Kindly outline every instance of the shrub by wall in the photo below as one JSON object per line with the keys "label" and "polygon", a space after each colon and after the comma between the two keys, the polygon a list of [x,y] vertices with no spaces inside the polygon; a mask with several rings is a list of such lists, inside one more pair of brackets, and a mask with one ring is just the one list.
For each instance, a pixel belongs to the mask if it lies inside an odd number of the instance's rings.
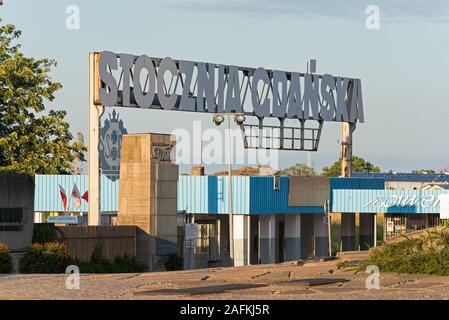
{"label": "shrub by wall", "polygon": [[102,253],[102,246],[97,246],[94,250],[90,259],[88,262],[77,262],[81,273],[128,273],[143,272],[145,269],[145,267],[136,263],[135,258],[127,255],[115,257],[116,258],[112,261],[105,258]]}
{"label": "shrub by wall", "polygon": [[7,246],[4,244],[0,243],[0,274],[2,274],[11,273],[13,269],[12,258],[10,254],[9,255],[9,250]]}
{"label": "shrub by wall", "polygon": [[101,245],[96,247],[89,261],[85,262],[69,256],[66,244],[55,242],[41,243],[36,243],[31,246],[19,263],[19,271],[22,273],[65,273],[67,266],[72,265],[78,266],[81,273],[126,273],[143,272],[145,268],[141,265],[137,264],[134,257],[130,257],[126,255],[120,257],[116,257],[113,262],[103,257]]}
{"label": "shrub by wall", "polygon": [[183,264],[182,260],[178,255],[174,254],[170,255],[165,263],[165,267],[166,271],[171,271],[182,270],[183,266]]}
{"label": "shrub by wall", "polygon": [[73,264],[74,259],[69,256],[67,248],[63,243],[53,242],[42,243],[37,243],[33,244],[19,262],[19,272],[24,273],[64,273],[67,266]]}
{"label": "shrub by wall", "polygon": [[56,232],[55,228],[53,224],[49,224],[43,223],[41,224],[34,224],[33,233],[33,238],[32,242],[35,243],[40,243],[55,242],[56,240]]}

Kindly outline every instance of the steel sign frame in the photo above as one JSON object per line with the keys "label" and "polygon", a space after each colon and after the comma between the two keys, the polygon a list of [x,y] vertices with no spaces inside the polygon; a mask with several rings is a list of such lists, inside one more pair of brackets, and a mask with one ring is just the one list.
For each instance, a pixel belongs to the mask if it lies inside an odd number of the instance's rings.
{"label": "steel sign frame", "polygon": [[212,113],[236,113],[259,118],[297,119],[301,121],[310,120],[356,123],[364,121],[363,103],[360,79],[333,76],[329,74],[323,75],[275,70],[179,60],[174,60],[168,57],[162,59],[143,55],[117,54],[107,50],[97,54],[95,70],[95,81],[94,104],[109,107],[122,107]]}

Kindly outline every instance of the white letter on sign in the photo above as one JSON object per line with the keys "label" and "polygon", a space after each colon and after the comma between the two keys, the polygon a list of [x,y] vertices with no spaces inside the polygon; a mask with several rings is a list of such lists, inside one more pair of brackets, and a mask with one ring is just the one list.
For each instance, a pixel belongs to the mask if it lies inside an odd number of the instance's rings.
{"label": "white letter on sign", "polygon": [[195,100],[190,95],[190,89],[193,73],[194,66],[194,62],[188,61],[179,61],[179,74],[185,74],[185,79],[184,84],[179,110],[191,111],[195,111]]}
{"label": "white letter on sign", "polygon": [[[258,89],[257,87],[260,80],[264,82],[268,87],[266,92],[268,93],[270,82],[269,77],[265,69],[259,67],[255,70],[252,81],[251,95],[252,97],[252,103],[255,114],[260,118],[267,117],[270,115],[270,100],[267,95],[265,99],[259,96]],[[261,104],[262,99],[265,101]]]}
{"label": "white letter on sign", "polygon": [[[280,118],[285,118],[287,109],[287,77],[285,72],[275,70],[273,73],[273,116]],[[279,91],[279,85],[281,85],[282,91]]]}
{"label": "white letter on sign", "polygon": [[117,60],[114,53],[109,51],[105,51],[101,53],[99,65],[99,72],[101,81],[105,84],[106,88],[99,88],[99,95],[101,103],[105,106],[114,106],[117,101],[117,84],[115,79],[113,75],[108,71],[108,67],[115,71],[118,67]]}
{"label": "white letter on sign", "polygon": [[211,64],[202,63],[198,62],[198,83],[197,106],[197,111],[204,111],[205,103],[207,106],[207,112],[215,112],[215,99],[214,95],[215,89],[215,65]]}
{"label": "white letter on sign", "polygon": [[130,106],[130,76],[134,58],[133,55],[127,54],[120,54],[120,66],[122,67],[123,71],[123,83],[122,106],[126,107]]}
{"label": "white letter on sign", "polygon": [[225,112],[234,112],[238,113],[242,112],[242,109],[240,95],[240,88],[239,81],[238,66],[229,66],[228,82],[226,100],[226,105]]}
{"label": "white letter on sign", "polygon": [[323,98],[323,104],[321,107],[321,116],[323,120],[328,121],[332,121],[333,119],[335,108],[335,102],[333,92],[335,89],[335,82],[333,76],[329,74],[324,74],[321,81],[321,94]]}
{"label": "white letter on sign", "polygon": [[[175,62],[171,58],[167,57],[161,61],[158,71],[157,81],[158,85],[158,97],[162,108],[166,110],[170,110],[174,109],[177,100],[177,96],[175,92],[176,86],[175,87],[173,93],[168,92],[169,88],[168,89],[166,85],[164,89],[164,76],[167,70],[170,72],[173,78],[178,76],[177,68]],[[164,91],[167,90],[167,92]]]}
{"label": "white letter on sign", "polygon": [[[149,57],[145,55],[142,55],[137,58],[134,68],[133,83],[134,96],[137,103],[140,108],[149,108],[153,101],[155,94],[155,72],[153,63]],[[143,68],[147,69],[149,78],[148,81],[149,87],[147,92],[145,95],[144,90],[146,88],[142,88],[140,80],[140,75]]]}
{"label": "white letter on sign", "polygon": [[319,76],[310,74],[305,74],[304,79],[305,83],[304,94],[303,104],[304,114],[304,119],[310,119],[310,108],[312,112],[312,119],[318,120],[319,112]]}
{"label": "white letter on sign", "polygon": [[302,108],[302,98],[301,94],[300,75],[301,74],[292,72],[291,77],[290,84],[288,96],[288,105],[287,118],[293,118],[304,119]]}

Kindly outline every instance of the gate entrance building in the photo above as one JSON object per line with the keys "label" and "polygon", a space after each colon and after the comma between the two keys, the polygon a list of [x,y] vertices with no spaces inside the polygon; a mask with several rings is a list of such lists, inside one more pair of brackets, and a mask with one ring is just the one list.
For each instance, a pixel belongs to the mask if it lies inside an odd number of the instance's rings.
{"label": "gate entrance building", "polygon": [[[177,179],[177,189],[161,188],[170,191],[163,198],[172,198],[176,218],[167,216],[164,229],[158,234],[150,231],[156,238],[160,236],[159,249],[169,250],[189,261],[185,268],[271,263],[316,257],[328,256],[328,226],[321,197],[329,196],[332,225],[332,255],[341,250],[343,240],[358,250],[365,250],[388,237],[439,224],[440,212],[439,195],[449,193],[447,186],[449,181],[441,181],[439,189],[423,190],[388,190],[384,188],[390,183],[381,177],[337,178],[324,179],[308,178],[299,179],[283,176],[232,176],[233,187],[234,237],[234,259],[229,255],[230,241],[229,234],[228,195],[229,176],[205,176],[179,175]],[[63,211],[58,195],[59,185],[69,190],[75,182],[81,186],[87,185],[87,176],[36,175],[35,217],[43,216],[41,213]],[[119,191],[118,182],[115,188],[109,187],[103,189],[102,204],[107,211],[102,214],[112,218],[103,221],[116,223],[119,209]],[[354,227],[345,233],[339,233],[344,213],[354,213]],[[187,223],[196,226],[197,231],[192,239],[185,232]],[[87,208],[83,206],[80,213],[87,214]],[[176,227],[177,237],[172,236]],[[162,211],[160,218],[166,214]],[[139,224],[137,220],[131,223]]]}

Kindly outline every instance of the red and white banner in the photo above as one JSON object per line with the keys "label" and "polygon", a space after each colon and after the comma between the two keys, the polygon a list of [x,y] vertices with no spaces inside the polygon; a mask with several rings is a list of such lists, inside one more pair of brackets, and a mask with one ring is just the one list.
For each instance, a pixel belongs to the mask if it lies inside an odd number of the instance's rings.
{"label": "red and white banner", "polygon": [[60,184],[59,187],[60,194],[62,201],[65,212],[67,209],[67,197],[66,193],[64,189]]}
{"label": "red and white banner", "polygon": [[85,200],[87,203],[88,201],[88,191],[85,191],[81,198]]}
{"label": "red and white banner", "polygon": [[71,196],[74,198],[74,202],[75,208],[79,209],[81,206],[81,196],[79,191],[76,185],[76,183],[74,183],[72,190]]}

